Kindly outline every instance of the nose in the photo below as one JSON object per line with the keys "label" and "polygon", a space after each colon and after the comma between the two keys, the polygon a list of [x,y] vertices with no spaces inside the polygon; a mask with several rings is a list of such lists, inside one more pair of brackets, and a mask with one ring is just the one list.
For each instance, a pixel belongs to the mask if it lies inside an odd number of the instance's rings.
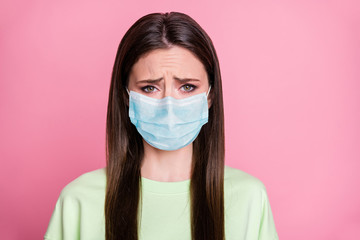
{"label": "nose", "polygon": [[172,96],[172,89],[169,85],[165,85],[165,87],[163,93],[163,99],[165,97]]}
{"label": "nose", "polygon": [[164,82],[164,85],[162,97],[163,98],[170,96],[175,98],[174,93],[175,95],[174,87],[172,83],[171,82],[170,80],[169,82],[167,78]]}

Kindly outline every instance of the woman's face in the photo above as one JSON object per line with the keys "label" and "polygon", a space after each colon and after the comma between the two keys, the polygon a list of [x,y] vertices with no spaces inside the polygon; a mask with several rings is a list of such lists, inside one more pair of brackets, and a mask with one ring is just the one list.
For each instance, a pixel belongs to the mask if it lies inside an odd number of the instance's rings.
{"label": "woman's face", "polygon": [[180,99],[205,92],[206,93],[209,88],[209,83],[206,71],[203,64],[187,49],[177,46],[173,46],[168,49],[156,49],[142,56],[132,67],[129,77],[128,89],[142,94],[151,97],[160,99],[169,96]]}

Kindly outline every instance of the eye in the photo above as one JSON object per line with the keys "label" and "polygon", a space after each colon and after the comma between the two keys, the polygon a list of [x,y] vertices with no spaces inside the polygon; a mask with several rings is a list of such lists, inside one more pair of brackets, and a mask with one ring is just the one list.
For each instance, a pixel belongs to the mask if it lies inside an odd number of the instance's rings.
{"label": "eye", "polygon": [[196,87],[196,86],[190,84],[186,84],[181,87],[183,91],[184,90],[186,92],[190,92],[194,90]]}
{"label": "eye", "polygon": [[150,93],[156,91],[156,88],[153,86],[149,86],[151,85],[140,88],[145,92]]}

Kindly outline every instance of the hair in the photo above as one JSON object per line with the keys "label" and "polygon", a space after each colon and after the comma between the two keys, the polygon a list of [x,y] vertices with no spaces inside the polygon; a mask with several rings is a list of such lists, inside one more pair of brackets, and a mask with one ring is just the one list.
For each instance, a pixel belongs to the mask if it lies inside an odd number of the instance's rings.
{"label": "hair", "polygon": [[142,138],[135,127],[130,121],[128,114],[128,96],[126,89],[128,82],[128,77],[132,67],[140,57],[152,50],[159,49],[168,49],[175,45],[190,50],[202,63],[206,69],[211,90],[209,96],[211,100],[208,123],[204,125],[193,143],[193,150],[190,185],[191,221],[191,235],[193,240],[225,240],[224,213],[224,118],[221,76],[219,64],[215,49],[210,38],[197,22],[187,15],[179,12],[172,12],[168,13],[153,13],[143,16],[133,24],[125,34],[119,45],[114,63],[109,93],[106,128],[106,171],[105,222],[106,240],[120,239],[125,240],[138,240],[139,202],[141,195],[141,165],[144,154]]}

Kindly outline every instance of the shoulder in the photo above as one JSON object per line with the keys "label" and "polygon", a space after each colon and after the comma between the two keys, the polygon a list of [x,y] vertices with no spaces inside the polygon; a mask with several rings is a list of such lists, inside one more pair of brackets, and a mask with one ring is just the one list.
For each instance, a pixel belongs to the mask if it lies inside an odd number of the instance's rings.
{"label": "shoulder", "polygon": [[91,195],[95,195],[100,193],[105,193],[106,179],[106,171],[105,167],[101,168],[95,170],[84,173],[79,176],[67,184],[62,190],[60,194],[60,199],[69,198],[73,198],[77,199],[89,197]]}
{"label": "shoulder", "polygon": [[224,188],[225,202],[225,207],[227,219],[230,219],[228,228],[233,230],[231,232],[237,235],[247,232],[249,239],[279,239],[276,230],[271,208],[270,203],[264,183],[258,178],[241,170],[227,166],[225,166]]}
{"label": "shoulder", "polygon": [[235,168],[225,165],[224,180],[227,184],[228,183],[239,185],[242,185],[243,187],[260,188],[265,188],[265,186],[263,182],[258,178],[246,172],[239,169]]}
{"label": "shoulder", "polygon": [[225,190],[229,191],[232,193],[238,193],[245,194],[264,192],[266,193],[266,188],[263,182],[258,178],[246,172],[239,169],[235,168],[225,165],[224,178],[224,184]]}
{"label": "shoulder", "polygon": [[79,234],[81,233],[81,239],[103,239],[104,233],[104,211],[103,211],[105,192],[106,180],[106,174],[105,167],[88,172],[82,174],[67,184],[62,190],[54,208],[44,239],[79,239]]}

